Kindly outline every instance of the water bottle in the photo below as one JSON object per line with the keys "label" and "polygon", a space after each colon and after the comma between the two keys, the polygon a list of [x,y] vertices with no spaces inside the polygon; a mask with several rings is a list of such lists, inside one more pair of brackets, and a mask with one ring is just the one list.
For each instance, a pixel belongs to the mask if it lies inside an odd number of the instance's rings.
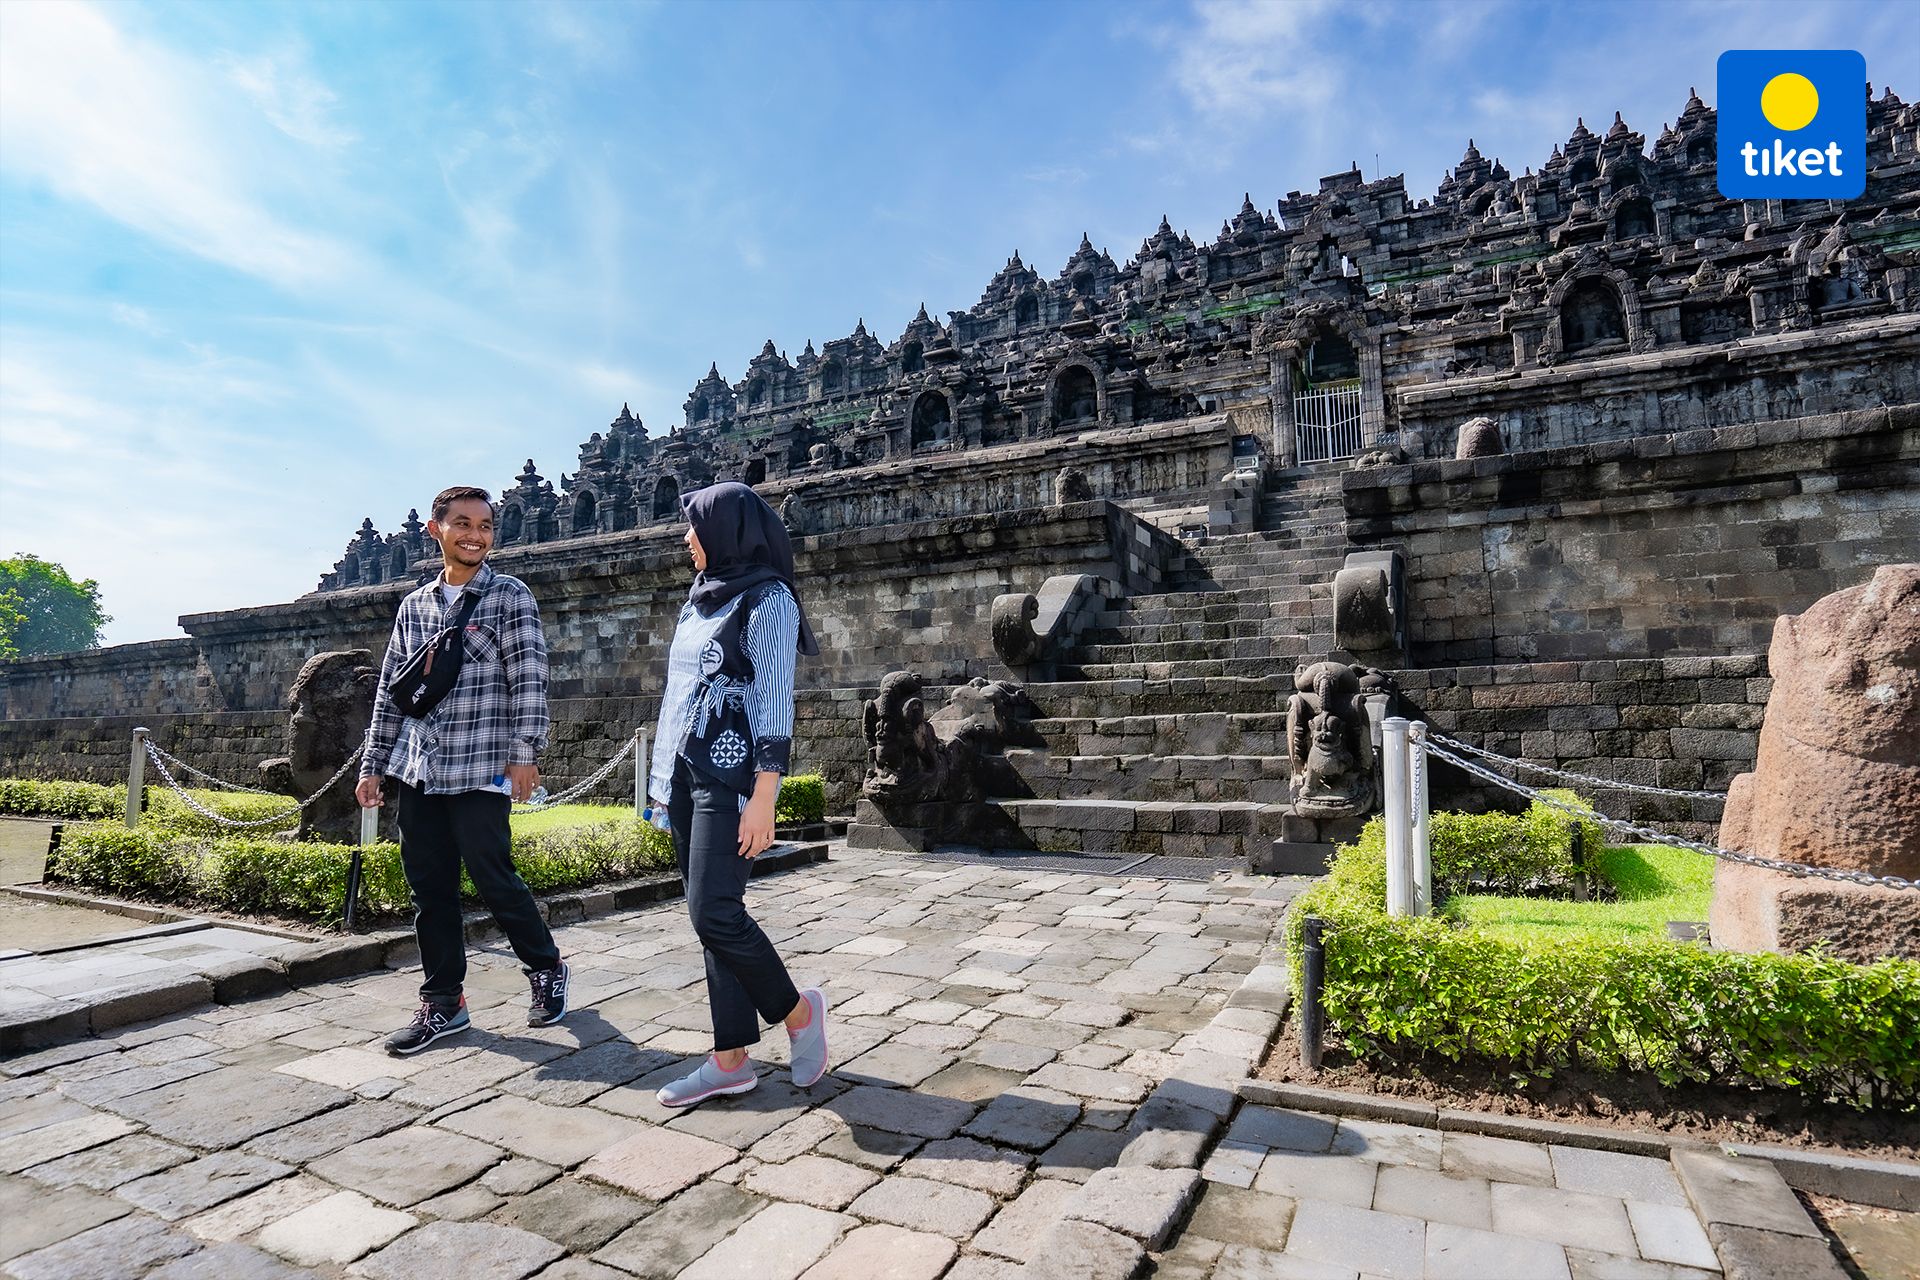
{"label": "water bottle", "polygon": [[542,784],[537,786],[531,794],[527,803],[531,807],[541,807],[547,804],[549,795],[547,788]]}

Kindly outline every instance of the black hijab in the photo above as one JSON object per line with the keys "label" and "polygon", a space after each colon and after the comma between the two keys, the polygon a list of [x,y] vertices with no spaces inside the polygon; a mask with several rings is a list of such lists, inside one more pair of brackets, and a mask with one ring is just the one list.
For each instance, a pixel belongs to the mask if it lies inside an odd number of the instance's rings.
{"label": "black hijab", "polygon": [[794,582],[794,563],[789,534],[775,511],[746,484],[725,481],[696,490],[681,499],[684,514],[695,532],[707,559],[707,567],[696,576],[689,598],[706,617],[744,592],[773,580],[784,582],[794,597],[799,614],[798,652],[816,656],[819,651]]}

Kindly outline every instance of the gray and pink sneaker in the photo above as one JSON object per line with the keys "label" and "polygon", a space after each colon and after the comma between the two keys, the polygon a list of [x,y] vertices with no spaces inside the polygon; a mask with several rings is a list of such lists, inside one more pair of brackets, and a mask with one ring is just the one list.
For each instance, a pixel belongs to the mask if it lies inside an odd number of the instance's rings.
{"label": "gray and pink sneaker", "polygon": [[743,1094],[757,1087],[758,1077],[750,1059],[744,1060],[740,1068],[731,1072],[720,1069],[713,1055],[709,1055],[695,1071],[660,1088],[657,1092],[657,1099],[662,1105],[672,1107],[688,1107],[717,1096]]}
{"label": "gray and pink sneaker", "polygon": [[825,1073],[830,1063],[827,1037],[827,999],[819,988],[808,988],[800,996],[811,1006],[811,1018],[808,1024],[797,1032],[789,1032],[792,1043],[790,1064],[792,1083],[803,1088],[814,1085]]}

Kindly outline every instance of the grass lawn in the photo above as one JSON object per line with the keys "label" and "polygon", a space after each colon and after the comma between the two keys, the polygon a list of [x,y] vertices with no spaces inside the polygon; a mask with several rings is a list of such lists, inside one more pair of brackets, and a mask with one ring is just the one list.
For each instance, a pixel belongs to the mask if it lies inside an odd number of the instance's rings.
{"label": "grass lawn", "polygon": [[631,804],[564,804],[534,812],[514,813],[510,820],[513,832],[521,836],[624,818],[635,818]]}
{"label": "grass lawn", "polygon": [[1711,894],[1714,860],[1706,855],[1661,845],[1605,848],[1597,862],[1599,872],[1618,887],[1621,898],[1615,902],[1580,902],[1481,895],[1457,895],[1446,901],[1444,913],[1494,936],[1516,941],[1545,941],[1579,935],[1627,938],[1664,938],[1667,921],[1706,921]]}

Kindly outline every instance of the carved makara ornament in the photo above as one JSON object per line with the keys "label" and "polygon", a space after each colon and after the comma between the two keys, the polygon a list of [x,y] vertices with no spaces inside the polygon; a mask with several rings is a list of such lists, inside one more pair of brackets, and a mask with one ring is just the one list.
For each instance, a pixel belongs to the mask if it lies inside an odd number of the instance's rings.
{"label": "carved makara ornament", "polygon": [[1294,676],[1296,692],[1289,698],[1287,731],[1291,768],[1290,787],[1294,813],[1322,818],[1364,815],[1372,809],[1375,797],[1373,748],[1365,700],[1370,693],[1389,690],[1387,678],[1369,668],[1328,661],[1300,665]]}

